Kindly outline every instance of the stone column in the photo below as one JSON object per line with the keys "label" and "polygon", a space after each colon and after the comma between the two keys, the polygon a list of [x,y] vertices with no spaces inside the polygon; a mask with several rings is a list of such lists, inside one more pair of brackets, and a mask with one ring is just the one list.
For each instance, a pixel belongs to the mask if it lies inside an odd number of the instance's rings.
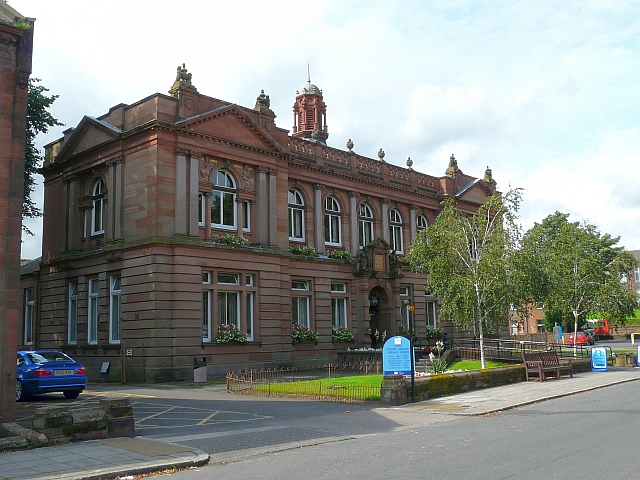
{"label": "stone column", "polygon": [[350,251],[351,255],[356,256],[359,254],[359,235],[358,222],[357,199],[357,192],[353,191],[350,191],[349,194],[350,234]]}
{"label": "stone column", "polygon": [[269,245],[278,245],[278,240],[277,235],[278,231],[277,200],[277,172],[274,170],[269,170],[269,205],[268,209],[269,211]]}
{"label": "stone column", "polygon": [[68,212],[67,221],[67,248],[71,250],[76,250],[81,247],[80,230],[79,217],[80,219],[80,211],[78,207],[78,194],[79,180],[76,175],[70,175],[67,180],[68,184],[67,203]]}
{"label": "stone column", "polygon": [[198,182],[198,158],[192,155],[189,160],[189,194],[188,198],[189,204],[189,217],[188,232],[190,236],[199,236],[198,213],[198,197],[199,193]]}
{"label": "stone column", "polygon": [[[408,243],[406,241],[407,247],[411,241],[415,238],[417,234],[416,217],[416,205],[410,205],[409,216],[409,227],[410,237]],[[406,246],[405,249],[406,251]]]}
{"label": "stone column", "polygon": [[187,193],[186,189],[187,171],[187,162],[186,156],[182,154],[178,154],[176,157],[175,184],[174,221],[174,233],[185,235],[187,234]]}
{"label": "stone column", "polygon": [[322,188],[325,186],[321,184],[314,184],[314,241],[315,245],[314,246],[317,253],[324,253],[325,251],[324,231],[323,222]]}
{"label": "stone column", "polygon": [[123,156],[119,156],[111,159],[106,162],[108,169],[108,184],[107,191],[109,198],[108,212],[105,205],[105,237],[107,240],[117,238],[122,238],[123,234],[122,229],[123,224],[122,209],[123,198],[122,197],[122,183],[123,179],[122,164]]}
{"label": "stone column", "polygon": [[266,244],[268,241],[268,212],[267,208],[268,204],[267,173],[265,169],[261,167],[257,167],[256,198],[256,236],[258,244]]}
{"label": "stone column", "polygon": [[388,204],[386,199],[381,199],[381,210],[382,232],[382,237],[385,241],[390,242],[389,221],[389,217]]}
{"label": "stone column", "polygon": [[236,235],[242,237],[243,237],[243,227],[244,219],[243,204],[244,200],[240,198],[237,194],[235,199],[236,205]]}

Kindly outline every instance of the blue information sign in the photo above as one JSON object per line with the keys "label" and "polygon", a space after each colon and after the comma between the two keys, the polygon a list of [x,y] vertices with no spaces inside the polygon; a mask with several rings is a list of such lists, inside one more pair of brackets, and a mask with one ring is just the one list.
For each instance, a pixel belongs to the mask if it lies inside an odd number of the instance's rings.
{"label": "blue information sign", "polygon": [[397,374],[411,376],[411,356],[409,339],[402,336],[395,336],[388,339],[383,346],[383,374],[388,375]]}
{"label": "blue information sign", "polygon": [[607,355],[605,347],[592,347],[591,352],[591,367],[592,371],[598,371],[600,372],[607,371],[608,367],[607,362]]}

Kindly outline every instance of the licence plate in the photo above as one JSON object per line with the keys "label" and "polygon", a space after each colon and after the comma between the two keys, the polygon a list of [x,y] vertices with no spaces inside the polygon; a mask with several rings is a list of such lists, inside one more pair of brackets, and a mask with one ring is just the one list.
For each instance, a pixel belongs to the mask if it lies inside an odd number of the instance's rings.
{"label": "licence plate", "polygon": [[55,375],[73,375],[73,370],[56,370],[55,373]]}

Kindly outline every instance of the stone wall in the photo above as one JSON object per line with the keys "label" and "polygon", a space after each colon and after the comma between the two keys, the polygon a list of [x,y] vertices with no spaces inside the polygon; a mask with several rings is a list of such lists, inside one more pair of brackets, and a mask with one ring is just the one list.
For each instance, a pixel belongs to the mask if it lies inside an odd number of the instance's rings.
{"label": "stone wall", "polygon": [[[461,393],[468,391],[516,383],[525,381],[525,374],[524,365],[518,365],[488,369],[449,373],[415,378],[415,400],[420,401],[443,396]],[[381,403],[388,405],[400,405],[406,403],[411,397],[411,380],[398,375],[390,375],[384,377],[381,389]],[[590,371],[590,359],[586,359],[577,359],[573,361],[574,373]]]}

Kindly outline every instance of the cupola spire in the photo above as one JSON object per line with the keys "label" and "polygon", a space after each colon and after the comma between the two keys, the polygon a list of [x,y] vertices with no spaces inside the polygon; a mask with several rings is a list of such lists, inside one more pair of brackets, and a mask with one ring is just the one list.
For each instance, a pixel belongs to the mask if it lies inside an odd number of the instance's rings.
{"label": "cupola spire", "polygon": [[326,122],[326,105],[323,100],[322,90],[310,82],[310,66],[308,63],[308,80],[306,84],[296,92],[296,99],[293,107],[294,123],[292,137],[301,138],[320,143],[325,144],[328,137],[328,128]]}

